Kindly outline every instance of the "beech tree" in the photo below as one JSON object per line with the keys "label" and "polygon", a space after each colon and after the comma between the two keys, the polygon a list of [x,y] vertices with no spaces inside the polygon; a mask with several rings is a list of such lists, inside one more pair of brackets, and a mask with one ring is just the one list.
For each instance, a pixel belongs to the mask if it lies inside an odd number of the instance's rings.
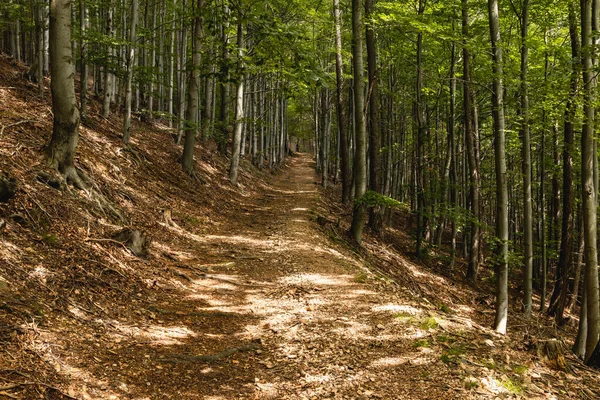
{"label": "beech tree", "polygon": [[[362,12],[362,5],[360,0],[352,0],[352,28],[353,60],[354,96],[354,125],[356,141],[356,146],[354,162],[354,171],[355,199],[359,199],[365,194],[367,185],[367,153],[366,142],[367,138],[364,108],[365,103],[364,99],[363,48],[363,42],[362,37],[363,33]],[[350,231],[353,238],[358,244],[361,244],[364,225],[366,217],[366,207],[361,201],[355,201]]]}
{"label": "beech tree", "polygon": [[74,165],[74,159],[78,141],[80,120],[76,97],[74,80],[75,74],[71,44],[71,0],[50,0],[50,53],[52,108],[54,117],[53,126],[53,132],[47,150],[48,164],[59,171],[67,181],[71,181],[76,186],[82,188],[84,184]]}
{"label": "beech tree", "polygon": [[503,88],[503,62],[500,38],[500,25],[498,0],[488,0],[489,21],[492,52],[493,81],[492,86],[493,90],[492,97],[493,104],[494,134],[495,170],[496,180],[496,234],[497,238],[496,283],[496,305],[495,330],[505,335],[507,327],[508,301],[508,242],[509,238],[508,213],[508,196],[505,145],[505,130]]}

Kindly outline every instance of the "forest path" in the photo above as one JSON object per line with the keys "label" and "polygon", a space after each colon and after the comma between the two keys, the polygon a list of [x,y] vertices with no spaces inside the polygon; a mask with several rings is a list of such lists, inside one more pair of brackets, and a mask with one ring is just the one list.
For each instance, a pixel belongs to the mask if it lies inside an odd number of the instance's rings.
{"label": "forest path", "polygon": [[[152,398],[195,398],[218,399],[247,398],[299,399],[434,398],[465,398],[462,378],[451,371],[428,346],[418,344],[429,337],[438,324],[402,294],[399,288],[376,278],[363,267],[349,249],[334,244],[315,222],[320,199],[313,162],[307,154],[290,158],[289,165],[273,178],[260,197],[242,199],[241,209],[232,211],[231,218],[214,233],[199,238],[195,251],[224,257],[209,266],[203,266],[200,278],[189,273],[189,266],[179,271],[190,276],[181,280],[182,290],[154,308],[163,324],[171,326],[165,333],[168,340],[151,355],[153,368],[147,368],[142,374],[148,383],[147,393]],[[190,355],[217,355],[216,359],[191,359]]]}

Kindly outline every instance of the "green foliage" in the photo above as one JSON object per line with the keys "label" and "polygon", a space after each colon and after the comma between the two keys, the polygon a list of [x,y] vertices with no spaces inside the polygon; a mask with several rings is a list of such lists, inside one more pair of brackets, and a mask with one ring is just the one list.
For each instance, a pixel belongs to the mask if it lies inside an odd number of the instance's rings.
{"label": "green foliage", "polygon": [[42,241],[47,244],[53,247],[56,247],[60,245],[60,239],[56,236],[55,235],[50,233],[47,233],[42,236]]}
{"label": "green foliage", "polygon": [[413,347],[415,348],[419,348],[423,347],[426,348],[431,347],[431,342],[427,339],[419,339],[413,343]]}
{"label": "green foliage", "polygon": [[354,201],[356,204],[368,207],[372,207],[381,206],[387,208],[393,208],[407,210],[410,208],[407,205],[394,199],[371,190],[367,190],[364,195]]}
{"label": "green foliage", "polygon": [[366,283],[368,279],[368,275],[365,271],[361,271],[355,275],[353,280],[355,283],[359,283],[361,284]]}
{"label": "green foliage", "polygon": [[512,378],[507,377],[501,382],[501,386],[503,387],[511,393],[514,394],[518,395],[523,393],[523,387],[521,382],[510,379]]}
{"label": "green foliage", "polygon": [[429,316],[421,321],[420,326],[423,330],[436,329],[439,325],[435,317],[433,316]]}

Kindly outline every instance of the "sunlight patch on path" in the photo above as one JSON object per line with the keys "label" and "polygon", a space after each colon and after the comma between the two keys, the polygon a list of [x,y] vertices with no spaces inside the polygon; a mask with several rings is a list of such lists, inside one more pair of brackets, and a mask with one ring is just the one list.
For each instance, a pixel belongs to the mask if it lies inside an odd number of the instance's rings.
{"label": "sunlight patch on path", "polygon": [[285,284],[309,284],[329,286],[348,286],[353,284],[352,279],[354,278],[349,275],[333,275],[319,274],[314,273],[310,274],[301,274],[290,276],[284,276],[278,281]]}
{"label": "sunlight patch on path", "polygon": [[[112,336],[119,341],[122,340],[122,335],[134,338],[139,338],[151,341],[150,345],[157,345],[166,346],[183,344],[183,339],[199,336],[195,332],[184,326],[166,326],[152,325],[141,328],[137,326],[124,324],[115,320],[108,321],[108,323],[117,330],[120,334],[113,334]],[[96,322],[103,324],[103,320],[97,320]]]}

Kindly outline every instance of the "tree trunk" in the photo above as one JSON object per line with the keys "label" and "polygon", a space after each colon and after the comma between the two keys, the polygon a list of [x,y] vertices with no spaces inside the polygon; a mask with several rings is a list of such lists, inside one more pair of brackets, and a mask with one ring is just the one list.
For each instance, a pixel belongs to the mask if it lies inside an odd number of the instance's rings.
{"label": "tree trunk", "polygon": [[87,44],[85,40],[85,36],[89,23],[88,9],[85,5],[85,0],[80,0],[80,39],[79,43],[80,49],[80,81],[81,85],[80,96],[81,120],[85,122],[87,113],[87,103],[88,81],[88,66],[86,61],[87,53]]}
{"label": "tree trunk", "polygon": [[[367,102],[369,115],[368,124],[369,150],[369,189],[378,193],[382,193],[381,158],[381,133],[379,127],[379,100],[378,87],[377,64],[377,50],[375,33],[371,21],[374,10],[374,4],[375,0],[365,0],[365,19],[368,21],[366,29],[366,42],[367,58],[368,80],[369,85]],[[377,234],[381,233],[383,221],[383,207],[378,205],[370,208],[369,219],[369,227]]]}
{"label": "tree trunk", "polygon": [[[112,91],[114,87],[114,76],[111,77],[109,64],[112,62],[113,49],[112,51],[112,45],[108,44],[106,50],[107,59],[104,66],[103,91],[104,89],[103,98],[103,117],[108,118],[110,114],[110,104],[112,95]],[[105,24],[106,24],[106,34],[110,39],[113,35],[113,10],[112,1],[109,1],[107,8],[107,12]]]}
{"label": "tree trunk", "polygon": [[71,44],[71,0],[50,0],[50,29],[51,81],[52,107],[54,116],[52,136],[47,150],[48,162],[49,167],[55,168],[68,180],[72,181],[75,186],[82,186],[81,180],[74,166],[74,158],[78,140],[79,126],[80,121],[76,98],[74,83],[74,68]]}
{"label": "tree trunk", "polygon": [[559,326],[563,321],[563,315],[567,300],[569,276],[571,272],[573,240],[573,223],[574,201],[573,178],[574,130],[574,124],[577,111],[577,98],[580,60],[579,59],[579,44],[575,11],[573,2],[569,3],[569,29],[572,57],[572,70],[570,80],[570,91],[565,111],[563,155],[563,183],[562,216],[561,238],[559,258],[555,283],[548,311],[549,315],[554,315]]}
{"label": "tree trunk", "polygon": [[[360,0],[352,0],[353,67],[354,87],[354,109],[356,140],[355,161],[354,159],[355,198],[359,199],[365,194],[367,181],[366,160],[366,124],[364,110],[364,91],[363,50],[362,9]],[[365,206],[357,202],[354,205],[352,221],[350,232],[354,240],[359,244],[362,242],[362,236],[366,214]]]}
{"label": "tree trunk", "polygon": [[598,341],[599,305],[597,251],[597,230],[596,191],[594,181],[594,163],[593,158],[597,157],[594,153],[594,107],[595,91],[592,67],[592,0],[581,0],[581,18],[582,52],[584,107],[584,116],[581,143],[582,161],[582,198],[585,244],[585,258],[586,262],[585,281],[585,288],[587,296],[587,321],[588,325],[585,350],[585,359],[589,361]]}
{"label": "tree trunk", "polygon": [[508,197],[505,146],[505,130],[503,92],[503,84],[502,80],[503,72],[502,47],[500,41],[500,30],[498,0],[488,0],[489,21],[492,50],[493,84],[493,93],[492,97],[493,107],[496,190],[496,237],[499,242],[497,246],[496,284],[496,307],[495,330],[502,334],[506,333],[508,306],[508,243],[509,239],[508,230],[509,225],[508,216]]}
{"label": "tree trunk", "polygon": [[340,7],[340,0],[334,0],[334,9],[336,54],[336,104],[337,124],[339,140],[339,144],[341,167],[342,198],[342,202],[345,203],[350,199],[349,181],[350,177],[348,139],[347,137],[348,127],[347,114],[345,111],[343,93],[344,86],[343,73],[342,44],[342,38],[341,29],[342,25]]}
{"label": "tree trunk", "polygon": [[201,53],[203,22],[202,13],[205,6],[205,0],[197,0],[196,6],[194,10],[194,22],[192,38],[192,64],[189,70],[187,98],[188,97],[186,113],[185,134],[184,146],[182,160],[183,171],[189,174],[194,174],[193,160],[198,121],[199,95],[198,91],[199,85],[199,71],[201,64]]}
{"label": "tree trunk", "polygon": [[533,232],[532,209],[531,164],[531,150],[529,120],[529,100],[527,76],[528,70],[528,46],[527,41],[529,17],[529,0],[523,0],[521,12],[521,52],[520,101],[518,114],[521,122],[520,130],[520,134],[522,142],[522,163],[524,215],[523,219],[524,247],[524,280],[523,285],[524,289],[523,298],[524,312],[526,317],[530,317],[532,312],[533,268]]}
{"label": "tree trunk", "polygon": [[227,30],[229,23],[229,14],[230,14],[228,6],[224,3],[222,30],[222,57],[220,71],[220,82],[221,90],[220,97],[219,120],[219,124],[216,138],[219,151],[222,155],[227,153],[227,144],[229,136],[229,81],[230,77],[229,66],[229,55],[228,46],[229,40]]}
{"label": "tree trunk", "polygon": [[132,91],[133,72],[134,68],[135,60],[136,36],[136,28],[138,21],[138,0],[132,0],[132,14],[129,41],[129,52],[127,62],[127,76],[126,87],[125,108],[123,130],[123,141],[125,145],[129,145],[131,125]]}
{"label": "tree trunk", "polygon": [[[419,32],[417,36],[416,53],[416,69],[417,67],[416,88],[415,117],[417,126],[416,139],[416,165],[415,169],[416,187],[416,216],[417,220],[416,233],[416,254],[419,258],[422,254],[422,241],[425,235],[426,227],[426,219],[425,215],[427,206],[425,192],[425,170],[426,168],[425,163],[424,148],[426,136],[426,114],[423,102],[423,71],[422,67],[423,33]],[[425,6],[425,0],[419,0],[418,15],[423,15]]]}
{"label": "tree trunk", "polygon": [[243,50],[244,44],[243,27],[240,16],[237,29],[237,43],[239,60],[238,60],[240,76],[238,78],[236,99],[235,122],[235,126],[233,140],[232,156],[230,161],[229,178],[233,185],[237,185],[240,156],[240,148],[243,125],[244,111],[243,103],[244,97],[244,76],[242,72],[243,64]]}
{"label": "tree trunk", "polygon": [[476,140],[473,130],[473,113],[471,90],[471,70],[470,66],[471,56],[470,52],[467,46],[469,21],[468,10],[468,0],[462,0],[462,23],[463,45],[463,103],[464,125],[465,145],[468,156],[469,169],[470,173],[469,178],[469,196],[472,216],[471,227],[470,243],[468,251],[468,264],[466,277],[469,282],[476,282],[479,268],[479,248],[480,244],[479,239],[479,221],[480,217],[479,204],[479,169],[476,154]]}

